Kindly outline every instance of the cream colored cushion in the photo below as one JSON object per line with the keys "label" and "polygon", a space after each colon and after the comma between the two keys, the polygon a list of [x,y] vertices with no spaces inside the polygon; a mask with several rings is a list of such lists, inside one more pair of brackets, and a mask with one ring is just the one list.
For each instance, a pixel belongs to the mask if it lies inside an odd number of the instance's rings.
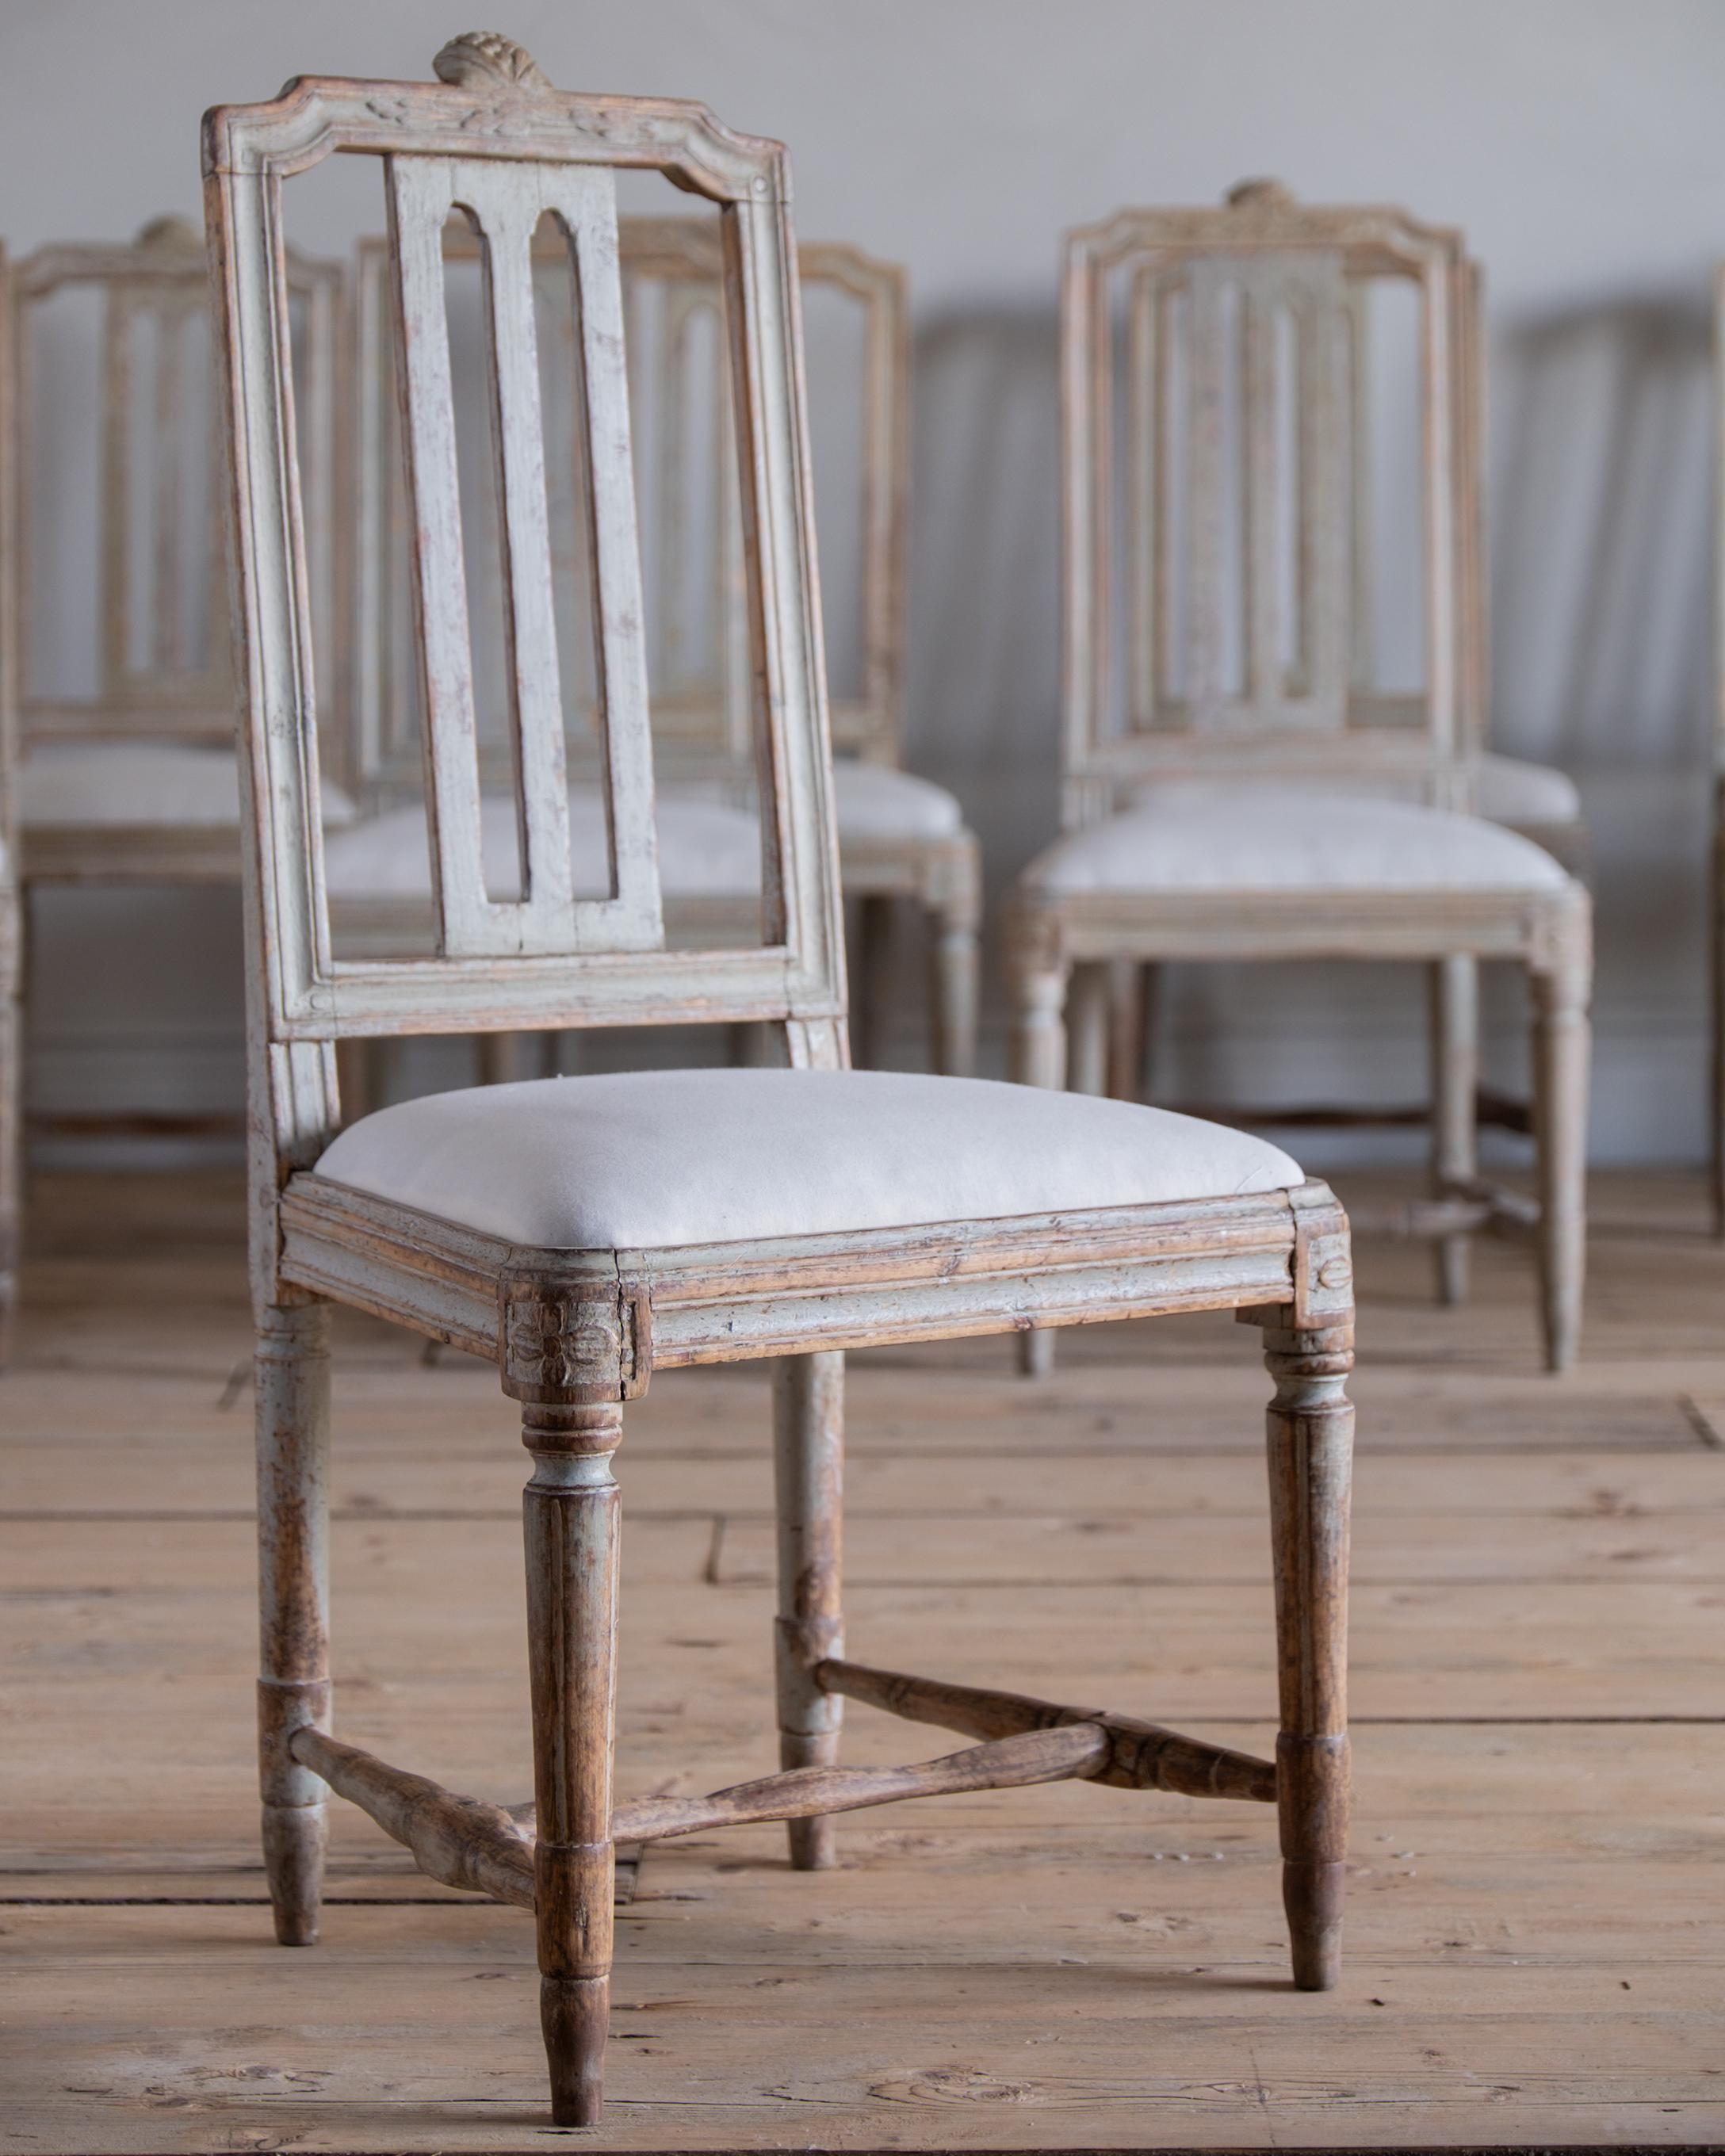
{"label": "cream colored cushion", "polygon": [[[760,882],[760,838],[753,816],[720,803],[660,797],[656,808],[661,889],[668,895],[748,897],[757,894]],[[326,887],[332,899],[429,898],[431,884],[426,817],[418,806],[386,813],[345,829],[326,845]],[[481,844],[488,891],[494,899],[506,900],[520,895],[515,803],[508,796],[492,796],[481,803]],[[603,805],[597,791],[578,788],[570,793],[571,844],[578,888],[590,895],[601,891],[607,854]]]}
{"label": "cream colored cushion", "polygon": [[317,1171],[336,1182],[525,1246],[562,1250],[668,1247],[1276,1191],[1304,1180],[1293,1160],[1259,1137],[1155,1108],[999,1082],[896,1073],[721,1069],[580,1076],[491,1086],[423,1097],[377,1111],[344,1131],[323,1153]]}
{"label": "cream colored cushion", "polygon": [[1166,784],[1144,805],[1060,839],[1024,872],[1031,886],[1060,892],[1091,891],[1534,889],[1560,886],[1568,880],[1556,860],[1534,843],[1486,820],[1409,803],[1233,783]]}
{"label": "cream colored cushion", "polygon": [[[28,827],[239,826],[239,807],[237,755],[229,748],[184,742],[100,741],[36,744],[23,758],[18,779],[20,820]],[[321,787],[324,821],[330,828],[350,823],[357,812],[343,790],[325,781]]]}
{"label": "cream colored cushion", "polygon": [[841,757],[834,766],[835,815],[840,839],[885,840],[914,838],[937,839],[952,835],[963,829],[963,814],[956,797],[933,783],[896,768]]}
{"label": "cream colored cushion", "polygon": [[[1512,825],[1527,824],[1573,824],[1581,820],[1579,791],[1568,774],[1556,768],[1486,752],[1476,765],[1477,813],[1490,820]],[[1276,782],[1291,792],[1339,797],[1420,802],[1423,795],[1420,781],[1394,775],[1359,775],[1343,778],[1290,775]],[[1129,809],[1152,803],[1171,782],[1152,782],[1127,792],[1125,806]]]}
{"label": "cream colored cushion", "polygon": [[1579,789],[1567,773],[1557,768],[1488,752],[1479,759],[1477,804],[1480,814],[1500,823],[1568,824],[1579,822],[1582,812]]}

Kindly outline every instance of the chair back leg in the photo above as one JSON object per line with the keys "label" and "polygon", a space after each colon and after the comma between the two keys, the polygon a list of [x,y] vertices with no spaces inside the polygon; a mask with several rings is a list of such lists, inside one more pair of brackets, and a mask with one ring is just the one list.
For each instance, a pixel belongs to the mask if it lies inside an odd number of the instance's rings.
{"label": "chair back leg", "polygon": [[1548,1369],[1558,1373],[1571,1368],[1579,1352],[1585,1268],[1586,1157],[1591,1034],[1588,1008],[1590,975],[1586,968],[1561,964],[1533,976],[1535,1119],[1540,1208],[1538,1236],[1545,1355]]}
{"label": "chair back leg", "polygon": [[[778,1597],[775,1636],[775,1668],[781,1766],[785,1771],[837,1763],[843,1710],[842,1697],[821,1690],[812,1674],[819,1663],[844,1655],[841,1596],[844,1356],[835,1352],[784,1358],[774,1373],[774,1430]],[[802,1871],[829,1868],[835,1861],[834,1819],[825,1815],[788,1821],[791,1863]]]}
{"label": "chair back leg", "polygon": [[[1476,1117],[1480,1066],[1478,961],[1469,955],[1441,957],[1431,964],[1430,1033],[1432,1069],[1432,1188],[1436,1198],[1448,1198],[1471,1183],[1476,1173]],[[1466,1301],[1471,1238],[1465,1231],[1439,1237],[1435,1245],[1438,1297],[1444,1305],[1457,1306]]]}
{"label": "chair back leg", "polygon": [[523,1496],[527,1609],[536,1791],[535,1897],[542,2030],[549,2066],[554,2124],[592,2126],[600,2118],[614,1928],[614,1854],[611,1830],[620,1500],[609,1460],[623,1435],[620,1405],[526,1407],[521,1435],[535,1465]]}
{"label": "chair back leg", "polygon": [[1344,1388],[1353,1362],[1352,1318],[1311,1331],[1296,1327],[1291,1309],[1279,1306],[1262,1324],[1266,1361],[1276,1387],[1267,1415],[1270,1503],[1276,1593],[1281,1721],[1276,1760],[1284,1891],[1296,1986],[1303,1989],[1328,1989],[1339,1975],[1350,1777],[1346,1694],[1347,1589],[1353,1412]]}
{"label": "chair back leg", "polygon": [[328,1731],[331,1717],[328,1620],[329,1314],[326,1305],[266,1306],[258,1316],[255,1360],[260,1657],[258,1691],[264,1856],[277,1938],[284,1945],[311,1945],[316,1941],[326,1845],[326,1785],[318,1775],[289,1756],[289,1739],[303,1726]]}

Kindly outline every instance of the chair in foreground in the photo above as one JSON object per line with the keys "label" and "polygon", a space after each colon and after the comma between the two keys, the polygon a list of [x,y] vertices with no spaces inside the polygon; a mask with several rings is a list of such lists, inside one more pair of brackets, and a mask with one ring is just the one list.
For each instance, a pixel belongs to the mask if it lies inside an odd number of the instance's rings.
{"label": "chair in foreground", "polygon": [[[518,47],[474,33],[437,55],[441,86],[311,79],[205,120],[205,172],[231,435],[252,951],[253,1224],[264,1670],[259,1687],[265,1858],[279,1938],[301,1945],[316,1936],[329,1788],[355,1799],[435,1876],[534,1911],[555,2121],[591,2123],[600,2109],[616,1843],[783,1818],[798,1867],[831,1861],[832,1813],[916,1794],[1072,1778],[1277,1804],[1296,1984],[1322,1989],[1337,1975],[1348,1786],[1344,1646],[1353,1306],[1347,1221],[1329,1193],[1261,1140],[1149,1109],[973,1081],[846,1070],[841,930],[783,150],[724,130],[698,105],[557,93]],[[1200,1309],[1231,1309],[1261,1328],[1275,1383],[1268,1427],[1281,1730],[1273,1764],[1117,1714],[870,1668],[845,1654],[838,1576],[843,1351],[854,1346]],[[284,182],[336,152],[377,157],[391,204],[393,280],[404,382],[438,924],[435,951],[416,959],[331,960],[321,872],[315,705],[279,255]],[[347,1303],[492,1359],[521,1410],[536,1801],[506,1810],[391,1768],[332,1736],[325,1589],[329,1301]],[[721,212],[767,855],[761,940],[752,947],[668,950],[661,928],[613,187],[617,167],[658,171]],[[775,1357],[780,1591],[775,1650],[782,1773],[712,1795],[613,1799],[619,1499],[610,1460],[654,1369]],[[529,248],[542,216],[562,232],[578,289],[612,863],[608,896],[574,896],[549,573]],[[524,879],[517,898],[485,894],[440,231],[458,203],[486,235]],[[431,1096],[339,1127],[334,1047],[357,1037],[642,1023],[761,1023],[793,1067],[566,1078]],[[976,1748],[905,1768],[847,1769],[837,1755],[845,1697],[981,1738]]]}
{"label": "chair in foreground", "polygon": [[[1127,211],[1069,236],[1064,301],[1064,836],[1022,875],[1008,933],[1018,1015],[1018,1073],[1036,1083],[1136,1093],[1137,1056],[1107,1050],[1135,1032],[1127,986],[1159,960],[1328,958],[1424,961],[1433,985],[1434,1195],[1396,1224],[1437,1239],[1445,1300],[1462,1296],[1468,1233],[1486,1226],[1534,1238],[1540,1257],[1546,1360],[1561,1370],[1578,1352],[1583,1271],[1591,913],[1586,889],[1528,838],[1476,815],[1481,622],[1471,473],[1473,281],[1457,238],[1385,209],[1304,208],[1269,183],[1250,184],[1217,210]],[[1362,284],[1388,285],[1411,305],[1425,392],[1417,436],[1419,630],[1406,680],[1361,679],[1350,508],[1355,480],[1349,382]],[[1538,1201],[1481,1178],[1476,1161],[1479,960],[1519,961],[1533,992]],[[1027,1368],[1046,1363],[1048,1342],[1026,1341]]]}

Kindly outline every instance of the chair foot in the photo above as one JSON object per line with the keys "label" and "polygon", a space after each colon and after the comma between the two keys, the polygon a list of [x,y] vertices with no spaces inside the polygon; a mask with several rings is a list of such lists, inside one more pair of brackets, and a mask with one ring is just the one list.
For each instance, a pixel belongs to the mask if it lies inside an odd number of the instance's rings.
{"label": "chair foot", "polygon": [[266,1878],[270,1895],[277,1943],[287,1947],[310,1947],[317,1943],[327,1840],[326,1807],[322,1803],[303,1805],[264,1804],[262,1809],[262,1841]]}
{"label": "chair foot", "polygon": [[1289,1931],[1295,1987],[1303,1990],[1326,1990],[1334,1987],[1340,1975],[1346,1867],[1340,1862],[1311,1863],[1289,1861],[1283,1866],[1283,1897]]}
{"label": "chair foot", "polygon": [[602,2115],[604,2054],[608,2024],[609,1976],[584,1978],[542,1974],[541,1980],[541,2021],[548,2064],[553,2125],[562,2127],[587,2127],[598,2124]]}

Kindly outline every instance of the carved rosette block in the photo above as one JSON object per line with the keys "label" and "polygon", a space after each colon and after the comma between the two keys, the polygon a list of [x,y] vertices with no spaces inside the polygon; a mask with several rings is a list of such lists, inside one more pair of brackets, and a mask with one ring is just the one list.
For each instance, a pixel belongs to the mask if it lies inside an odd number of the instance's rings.
{"label": "carved rosette block", "polygon": [[593,1405],[637,1398],[646,1389],[651,1363],[650,1300],[644,1286],[618,1280],[558,1281],[533,1275],[508,1275],[499,1284],[502,1387],[507,1395],[526,1404]]}
{"label": "carved rosette block", "polygon": [[548,90],[552,85],[539,65],[521,45],[497,32],[466,32],[449,40],[432,60],[433,72],[440,81],[466,90],[520,89],[525,90]]}

